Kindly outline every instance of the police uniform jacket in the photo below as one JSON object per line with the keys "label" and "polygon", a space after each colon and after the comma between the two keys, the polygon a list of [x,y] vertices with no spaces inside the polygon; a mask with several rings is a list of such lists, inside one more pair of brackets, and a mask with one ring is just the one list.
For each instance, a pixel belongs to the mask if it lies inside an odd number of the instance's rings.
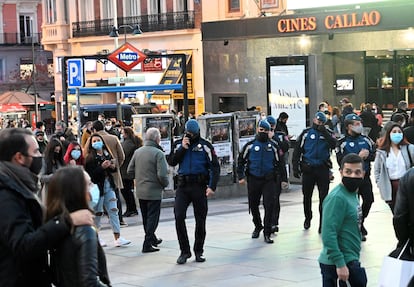
{"label": "police uniform jacket", "polygon": [[364,169],[367,177],[370,173],[371,168],[370,166],[370,162],[375,160],[375,154],[376,150],[374,142],[368,137],[363,135],[352,136],[348,134],[347,135],[338,140],[338,144],[336,150],[336,155],[339,166],[342,160],[342,159],[346,154],[353,153],[358,154],[362,149],[366,149],[369,151],[369,155],[364,161]]}
{"label": "police uniform jacket", "polygon": [[243,179],[247,175],[252,175],[259,178],[267,177],[273,175],[280,175],[282,181],[287,181],[287,175],[284,160],[280,155],[282,151],[275,140],[271,139],[264,142],[255,139],[248,142],[243,148],[239,155],[237,171],[239,179]]}
{"label": "police uniform jacket", "polygon": [[180,176],[205,176],[208,180],[208,185],[212,190],[216,189],[220,173],[220,166],[212,144],[198,136],[196,136],[191,141],[188,149],[185,149],[182,145],[182,139],[177,140],[173,145],[171,154],[169,155],[168,162],[170,166],[175,166],[179,163],[178,174]]}
{"label": "police uniform jacket", "polygon": [[334,149],[337,141],[331,130],[327,129],[320,131],[314,126],[304,130],[300,135],[297,140],[297,144],[294,150],[292,159],[293,169],[295,170],[299,170],[299,163],[303,162],[311,166],[323,166],[330,165],[330,151]]}

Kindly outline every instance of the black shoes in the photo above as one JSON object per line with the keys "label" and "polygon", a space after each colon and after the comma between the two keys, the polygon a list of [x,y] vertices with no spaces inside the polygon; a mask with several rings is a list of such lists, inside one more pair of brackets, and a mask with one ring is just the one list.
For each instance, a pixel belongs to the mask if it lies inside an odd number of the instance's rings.
{"label": "black shoes", "polygon": [[156,238],[155,241],[153,241],[152,245],[156,247],[160,244],[161,244],[163,240],[160,238]]}
{"label": "black shoes", "polygon": [[191,253],[180,253],[182,254],[178,257],[177,262],[177,264],[185,264],[187,260],[187,259],[191,257]]}
{"label": "black shoes", "polygon": [[123,215],[123,217],[129,217],[136,216],[138,215],[138,211],[126,211]]}
{"label": "black shoes", "polygon": [[264,235],[264,242],[269,244],[273,244],[274,243],[273,239],[271,239],[269,235]]}
{"label": "black shoes", "polygon": [[277,225],[273,225],[272,227],[271,225],[271,233],[274,233],[279,232],[279,227]]}
{"label": "black shoes", "polygon": [[311,220],[309,219],[305,219],[304,224],[305,225],[303,225],[305,230],[308,230],[310,228],[311,224]]}
{"label": "black shoes", "polygon": [[152,246],[148,247],[146,247],[142,249],[142,253],[150,253],[159,251],[161,249],[155,248]]}
{"label": "black shoes", "polygon": [[252,233],[252,238],[254,238],[254,239],[259,237],[261,229],[262,230],[263,230],[263,226],[258,226],[257,228],[257,225]]}
{"label": "black shoes", "polygon": [[201,262],[199,263],[204,262],[206,261],[205,257],[201,254],[197,254],[195,255],[196,259],[195,258],[196,262]]}
{"label": "black shoes", "polygon": [[319,226],[318,231],[319,234],[321,234],[321,226]]}
{"label": "black shoes", "polygon": [[362,224],[361,227],[361,231],[362,235],[366,236],[367,234],[368,236],[368,233],[364,226]]}

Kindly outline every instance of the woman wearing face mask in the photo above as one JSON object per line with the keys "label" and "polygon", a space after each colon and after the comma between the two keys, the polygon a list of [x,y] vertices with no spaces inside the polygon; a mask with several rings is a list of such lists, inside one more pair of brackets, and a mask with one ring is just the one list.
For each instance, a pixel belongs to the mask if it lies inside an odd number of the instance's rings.
{"label": "woman wearing face mask", "polygon": [[52,138],[46,147],[44,154],[44,158],[43,165],[42,169],[40,173],[40,181],[42,185],[41,192],[41,197],[44,202],[46,198],[48,186],[50,179],[56,171],[65,165],[63,158],[63,146],[60,140],[56,138]]}
{"label": "woman wearing face mask", "polygon": [[[116,189],[112,173],[116,172],[116,165],[111,151],[105,146],[103,138],[98,134],[92,134],[89,143],[89,145],[86,150],[85,168],[91,178],[92,182],[98,185],[100,192],[100,198],[96,207],[95,208],[95,223],[98,228],[100,227],[100,221],[103,214],[103,209],[104,205],[108,214],[111,226],[114,234],[115,246],[117,247],[129,244],[131,241],[127,240],[120,236],[120,223],[118,215],[117,201],[114,189]],[[101,240],[100,240],[102,247],[107,245]]]}
{"label": "woman wearing face mask", "polygon": [[394,210],[394,205],[399,184],[399,180],[412,165],[413,167],[414,159],[414,146],[407,141],[403,134],[401,126],[397,123],[393,123],[389,128],[383,137],[378,140],[378,146],[374,166],[375,179],[382,198],[390,206],[392,213]]}
{"label": "woman wearing face mask", "polygon": [[84,164],[84,159],[82,149],[79,143],[75,142],[71,142],[68,146],[67,150],[64,156],[64,161],[66,165],[78,165],[83,166]]}
{"label": "woman wearing face mask", "polygon": [[70,286],[82,286],[99,287],[110,286],[106,265],[106,261],[104,252],[98,242],[97,232],[93,226],[86,225],[74,226],[69,216],[70,213],[82,209],[88,209],[88,203],[89,199],[88,188],[91,183],[89,175],[83,171],[80,167],[69,166],[59,170],[51,179],[46,204],[47,210],[46,219],[50,220],[57,216],[62,216],[71,228],[71,234],[59,243],[51,252],[51,267],[55,286],[63,287]]}

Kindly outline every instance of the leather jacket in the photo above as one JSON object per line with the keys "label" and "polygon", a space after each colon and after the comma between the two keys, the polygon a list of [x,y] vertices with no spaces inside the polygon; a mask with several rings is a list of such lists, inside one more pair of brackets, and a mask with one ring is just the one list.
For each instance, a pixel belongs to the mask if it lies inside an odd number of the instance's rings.
{"label": "leather jacket", "polygon": [[53,278],[54,284],[58,287],[71,287],[75,286],[82,287],[92,287],[111,286],[107,272],[105,254],[98,241],[97,233],[92,226],[78,226],[72,235],[67,237],[57,248],[51,251],[51,266],[53,274]]}

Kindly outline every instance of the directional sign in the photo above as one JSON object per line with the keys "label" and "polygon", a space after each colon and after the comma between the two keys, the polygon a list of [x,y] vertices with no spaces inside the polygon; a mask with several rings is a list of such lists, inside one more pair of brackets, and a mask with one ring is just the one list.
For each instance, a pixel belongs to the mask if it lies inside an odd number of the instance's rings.
{"label": "directional sign", "polygon": [[146,56],[145,54],[130,44],[126,42],[112,53],[108,56],[108,61],[109,60],[114,64],[126,72],[128,72],[134,67],[145,60]]}
{"label": "directional sign", "polygon": [[84,63],[83,59],[68,59],[67,64],[67,68],[68,78],[67,76],[68,82],[68,88],[72,88],[83,87],[85,82],[84,69]]}

